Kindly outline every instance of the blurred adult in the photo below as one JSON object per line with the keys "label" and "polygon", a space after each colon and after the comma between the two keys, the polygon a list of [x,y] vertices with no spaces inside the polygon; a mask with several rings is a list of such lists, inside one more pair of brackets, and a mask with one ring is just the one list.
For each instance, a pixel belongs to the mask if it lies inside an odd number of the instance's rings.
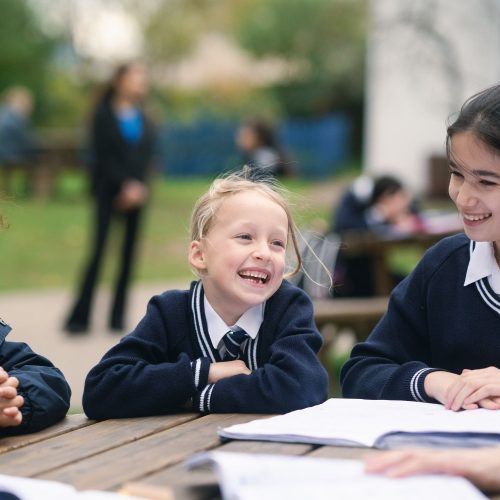
{"label": "blurred adult", "polygon": [[281,146],[278,142],[275,131],[272,126],[264,121],[255,119],[250,119],[243,122],[238,129],[236,136],[236,142],[244,157],[244,161],[250,168],[259,170],[266,174],[269,174],[276,177],[282,177],[291,175],[292,171],[290,162],[286,157]]}
{"label": "blurred adult", "polygon": [[34,101],[32,93],[26,88],[21,86],[15,86],[7,89],[4,93],[3,98],[3,102],[0,108],[0,167],[2,170],[5,188],[8,192],[10,185],[10,176],[12,167],[20,166],[26,169],[32,167],[36,158],[37,144],[33,134],[30,121],[34,105]]}
{"label": "blurred adult", "polygon": [[[331,220],[330,231],[339,234],[342,239],[370,234],[382,238],[397,238],[419,231],[421,227],[420,220],[411,197],[409,193],[398,179],[388,175],[377,177],[359,176],[344,194],[339,203],[334,209]],[[371,296],[375,294],[372,255],[348,256],[340,249],[335,270],[335,281],[340,285],[334,289],[334,295],[345,296]],[[395,284],[402,278],[395,276]]]}
{"label": "blurred adult", "polygon": [[147,184],[154,149],[154,128],[143,108],[143,103],[148,91],[149,81],[147,67],[141,62],[136,61],[118,67],[103,93],[94,111],[91,128],[91,190],[95,203],[93,245],[88,263],[85,267],[77,298],[66,322],[65,329],[71,333],[82,333],[88,330],[92,302],[97,278],[111,222],[114,219],[123,223],[125,232],[121,254],[121,263],[114,290],[114,296],[108,326],[113,330],[123,330],[128,286],[130,279],[142,211],[150,193]]}

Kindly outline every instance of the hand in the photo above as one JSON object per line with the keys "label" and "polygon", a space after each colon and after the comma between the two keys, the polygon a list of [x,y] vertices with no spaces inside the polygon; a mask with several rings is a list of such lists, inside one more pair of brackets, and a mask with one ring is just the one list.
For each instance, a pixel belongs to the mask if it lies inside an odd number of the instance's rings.
{"label": "hand", "polygon": [[484,491],[500,491],[500,476],[498,472],[500,461],[500,447],[492,447],[492,448],[440,450],[406,450],[386,452],[369,455],[365,460],[365,470],[370,473],[381,473],[390,477],[401,477],[423,473],[456,475],[463,476]]}
{"label": "hand", "polygon": [[252,372],[245,364],[242,360],[234,360],[231,361],[212,363],[209,368],[208,383],[214,383],[222,379],[228,378],[233,376],[243,374],[248,375]]}
{"label": "hand", "polygon": [[147,199],[149,193],[147,187],[142,182],[135,180],[128,180],[123,183],[119,192],[114,201],[115,208],[123,213],[134,209],[143,206]]}
{"label": "hand", "polygon": [[447,397],[446,395],[448,390],[459,377],[459,375],[444,371],[435,371],[426,375],[424,382],[424,390],[428,396],[435,399],[444,405],[446,405]]}
{"label": "hand", "polygon": [[15,377],[9,377],[8,373],[2,368],[0,368],[0,427],[8,427],[20,425],[22,421],[22,414],[20,409],[24,403],[24,400],[22,396],[18,395],[17,390],[19,383],[18,379]]}
{"label": "hand", "polygon": [[460,409],[474,409],[480,407],[495,410],[500,409],[500,368],[492,367],[482,369],[470,370],[465,369],[450,387],[446,392],[446,397],[445,406],[450,409],[456,411]]}

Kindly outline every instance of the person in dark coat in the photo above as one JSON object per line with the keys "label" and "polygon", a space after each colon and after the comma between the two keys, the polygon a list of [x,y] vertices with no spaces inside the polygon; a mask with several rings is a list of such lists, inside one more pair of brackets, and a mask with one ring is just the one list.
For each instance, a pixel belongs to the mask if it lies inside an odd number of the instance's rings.
{"label": "person in dark coat", "polygon": [[111,222],[115,218],[125,225],[125,234],[122,248],[121,265],[115,286],[113,303],[109,320],[109,328],[116,330],[123,329],[128,286],[130,279],[141,215],[149,193],[147,181],[154,150],[154,131],[152,123],[142,108],[142,103],[147,93],[148,85],[148,78],[146,66],[139,62],[134,62],[119,67],[115,73],[96,108],[93,119],[91,132],[92,148],[91,191],[95,201],[95,221],[93,246],[89,260],[85,268],[78,296],[66,322],[65,329],[70,333],[82,333],[88,331],[92,301],[97,278]]}
{"label": "person in dark coat", "polygon": [[24,343],[7,341],[6,337],[12,328],[0,319],[0,437],[35,432],[54,424],[63,418],[69,410],[71,390],[62,373],[46,358],[32,351],[29,346]]}

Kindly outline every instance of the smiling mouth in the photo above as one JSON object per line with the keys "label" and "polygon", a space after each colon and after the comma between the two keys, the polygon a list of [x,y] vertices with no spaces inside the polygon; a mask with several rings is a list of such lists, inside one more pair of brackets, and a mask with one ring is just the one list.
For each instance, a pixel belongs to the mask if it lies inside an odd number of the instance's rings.
{"label": "smiling mouth", "polygon": [[267,283],[270,279],[270,274],[264,272],[252,271],[243,271],[238,273],[240,277],[246,280],[256,284],[263,284]]}
{"label": "smiling mouth", "polygon": [[464,219],[465,219],[468,221],[478,221],[490,218],[492,214],[490,213],[488,214],[482,214],[472,215],[463,214]]}

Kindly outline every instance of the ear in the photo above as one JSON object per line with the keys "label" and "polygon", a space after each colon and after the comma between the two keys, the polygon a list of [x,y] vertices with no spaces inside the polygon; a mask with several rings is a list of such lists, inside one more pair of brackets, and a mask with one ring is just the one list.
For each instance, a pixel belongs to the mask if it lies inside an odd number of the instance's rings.
{"label": "ear", "polygon": [[191,242],[189,252],[189,262],[191,266],[195,269],[200,272],[206,270],[206,266],[203,249],[203,244],[199,241],[196,240]]}

